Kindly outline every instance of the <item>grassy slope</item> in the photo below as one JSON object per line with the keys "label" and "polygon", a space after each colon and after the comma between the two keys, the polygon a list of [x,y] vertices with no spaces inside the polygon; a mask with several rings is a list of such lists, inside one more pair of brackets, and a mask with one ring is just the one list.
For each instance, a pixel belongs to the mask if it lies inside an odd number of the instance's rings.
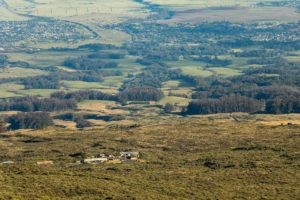
{"label": "grassy slope", "polygon": [[[12,135],[7,138],[1,139],[0,146],[1,161],[13,160],[17,163],[10,165],[0,165],[0,192],[4,199],[14,198],[27,199],[42,198],[73,199],[102,199],[106,198],[115,199],[254,199],[296,199],[300,191],[297,182],[299,178],[299,154],[300,140],[297,126],[265,126],[252,121],[232,122],[229,117],[214,121],[206,120],[213,117],[198,119],[162,119],[158,121],[141,121],[142,126],[137,128],[127,128],[107,127],[103,129],[79,131],[69,130],[45,130]],[[102,152],[115,153],[127,149],[142,151],[143,162],[135,164],[115,164],[83,165],[67,168],[66,163],[75,161],[68,154],[79,152],[84,152],[91,156]],[[50,159],[56,161],[53,166],[46,167],[35,165],[37,160]],[[43,138],[45,142],[31,143],[23,143],[31,137]]]}

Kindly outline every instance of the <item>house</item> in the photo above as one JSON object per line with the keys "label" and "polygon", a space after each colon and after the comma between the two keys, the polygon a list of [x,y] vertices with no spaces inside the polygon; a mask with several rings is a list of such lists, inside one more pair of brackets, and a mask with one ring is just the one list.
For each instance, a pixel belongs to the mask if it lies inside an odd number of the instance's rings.
{"label": "house", "polygon": [[103,163],[108,161],[108,158],[104,157],[100,157],[98,158],[90,158],[84,159],[84,161],[83,162],[87,164],[96,164]]}
{"label": "house", "polygon": [[108,160],[112,161],[110,160],[115,160],[115,156],[113,155],[109,155],[108,158]]}
{"label": "house", "polygon": [[12,161],[5,161],[0,164],[14,164],[16,162]]}
{"label": "house", "polygon": [[139,157],[140,153],[138,152],[120,152],[120,159],[123,161],[137,161]]}
{"label": "house", "polygon": [[37,165],[53,165],[54,163],[54,162],[50,160],[49,161],[45,160],[47,161],[39,161],[38,160]]}
{"label": "house", "polygon": [[138,160],[140,153],[138,152],[120,152],[120,156],[118,157],[117,157],[113,155],[103,154],[99,154],[96,156],[89,158],[87,158],[80,162],[87,164],[99,164],[107,162],[112,163],[119,163],[130,162],[134,162]]}

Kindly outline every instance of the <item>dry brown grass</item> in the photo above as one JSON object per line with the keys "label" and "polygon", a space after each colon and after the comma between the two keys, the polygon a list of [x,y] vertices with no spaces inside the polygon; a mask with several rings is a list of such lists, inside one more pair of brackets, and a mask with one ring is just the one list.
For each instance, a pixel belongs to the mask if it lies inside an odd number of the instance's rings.
{"label": "dry brown grass", "polygon": [[58,120],[54,120],[54,124],[57,126],[60,126],[65,127],[69,129],[77,129],[76,126],[77,124],[76,123],[72,121]]}
{"label": "dry brown grass", "polygon": [[126,114],[126,111],[119,109],[111,109],[111,107],[114,107],[119,105],[118,103],[110,101],[85,101],[78,104],[79,111],[80,110],[84,112],[86,111],[89,112],[108,115],[115,115]]}

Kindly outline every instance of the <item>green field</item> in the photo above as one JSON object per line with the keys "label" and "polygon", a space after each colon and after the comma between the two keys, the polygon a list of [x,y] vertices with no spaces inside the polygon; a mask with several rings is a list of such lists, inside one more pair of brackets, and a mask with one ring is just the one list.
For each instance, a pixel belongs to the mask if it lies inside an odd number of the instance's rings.
{"label": "green field", "polygon": [[28,77],[42,75],[49,74],[46,72],[41,70],[35,69],[28,69],[17,67],[16,67],[11,66],[6,68],[0,72],[0,78],[11,78],[24,77]]}
{"label": "green field", "polygon": [[232,76],[241,75],[240,71],[238,70],[227,68],[218,67],[214,68],[208,68],[213,71],[217,74],[225,76]]}
{"label": "green field", "polygon": [[173,104],[180,106],[184,106],[188,105],[188,104],[190,100],[186,98],[179,97],[173,96],[167,96],[165,97],[158,102],[159,104],[164,105],[168,103]]}
{"label": "green field", "polygon": [[92,83],[80,81],[63,81],[63,83],[66,87],[72,89],[70,88],[79,89],[96,89],[107,88],[102,85],[102,83],[98,83],[96,82]]}
{"label": "green field", "polygon": [[187,60],[175,62],[169,62],[168,64],[173,68],[181,69],[184,74],[194,76],[199,76],[206,77],[216,74],[214,75],[231,76],[240,75],[240,71],[239,69],[247,68],[250,66],[246,64],[246,63],[244,58],[235,58],[228,56],[221,56],[220,58],[228,59],[232,60],[233,64],[225,68],[223,67],[205,67],[206,64],[201,62],[191,61]]}
{"label": "green field", "polygon": [[21,95],[17,94],[18,91],[23,89],[24,88],[23,85],[13,84],[14,83],[10,83],[6,84],[0,84],[0,98],[7,98],[19,96]]}
{"label": "green field", "polygon": [[6,54],[9,58],[10,61],[15,61],[15,62],[19,61],[23,61],[35,66],[43,67],[44,66],[58,66],[62,65],[63,61],[68,58],[72,58],[86,55],[90,52],[84,51],[70,51],[62,53],[63,52],[58,52],[46,50],[47,51],[43,51],[32,53],[21,52],[7,53]]}
{"label": "green field", "polygon": [[20,90],[19,89],[18,94],[25,96],[23,95],[28,96],[26,95],[34,96],[47,97],[51,96],[49,95],[59,90],[51,89],[30,89],[28,90]]}

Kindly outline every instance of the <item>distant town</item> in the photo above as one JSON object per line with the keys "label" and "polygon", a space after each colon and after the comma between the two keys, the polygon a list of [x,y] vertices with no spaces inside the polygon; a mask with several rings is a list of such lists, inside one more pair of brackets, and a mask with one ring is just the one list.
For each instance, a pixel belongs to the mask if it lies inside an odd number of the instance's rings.
{"label": "distant town", "polygon": [[26,43],[27,42],[31,43],[46,42],[60,42],[71,43],[80,40],[88,39],[89,38],[93,38],[93,35],[88,32],[85,28],[79,25],[72,23],[63,21],[55,20],[45,20],[43,21],[32,20],[28,21],[0,21],[0,27],[1,25],[0,34],[0,41],[2,48],[6,46],[10,47],[13,46],[18,46]]}

